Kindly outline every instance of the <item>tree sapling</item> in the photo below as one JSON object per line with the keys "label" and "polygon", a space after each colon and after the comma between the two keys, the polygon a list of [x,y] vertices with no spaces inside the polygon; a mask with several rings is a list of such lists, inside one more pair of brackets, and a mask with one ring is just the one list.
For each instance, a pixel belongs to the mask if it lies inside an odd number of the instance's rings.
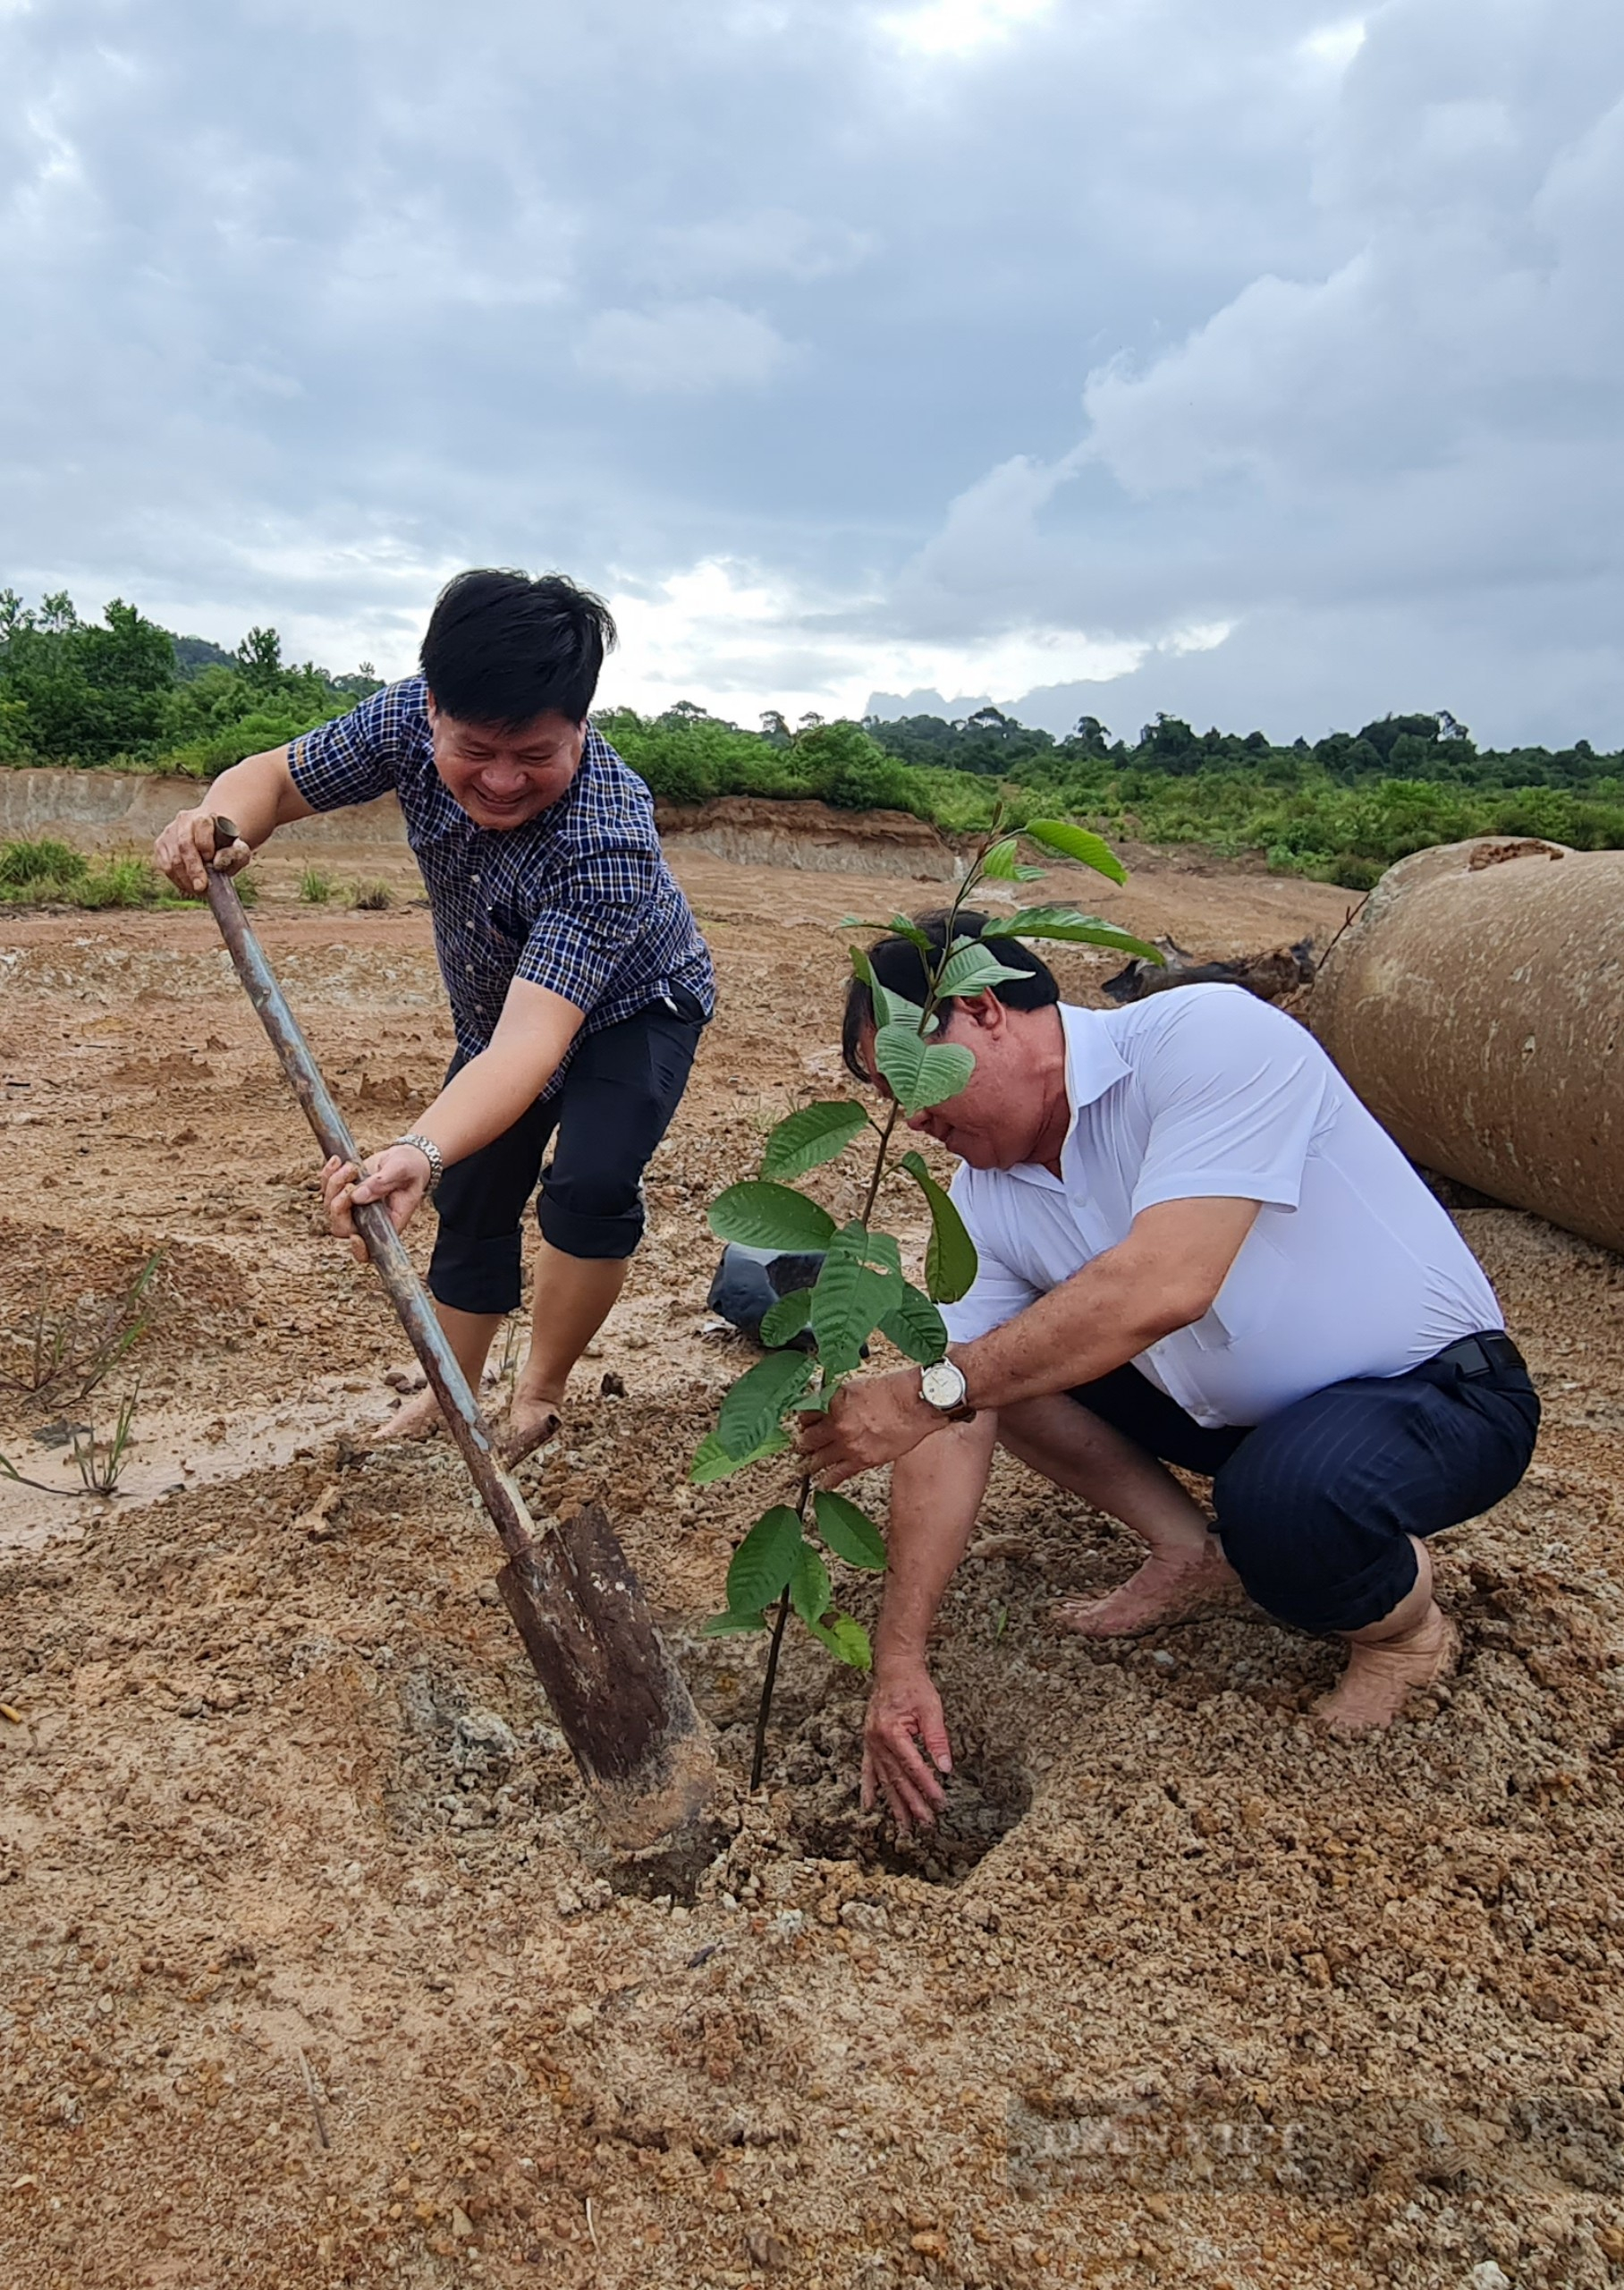
{"label": "tree sapling", "polygon": [[[761,1322],[765,1354],[723,1395],[715,1427],[696,1452],[689,1476],[700,1487],[788,1450],[791,1414],[826,1409],[877,1330],[909,1359],[926,1367],[945,1356],[949,1336],[938,1306],[960,1300],[977,1276],[976,1250],[955,1207],[916,1149],[892,1153],[897,1122],[949,1099],[964,1088],[975,1066],[972,1049],[936,1039],[942,1002],[982,992],[1019,973],[997,958],[1000,939],[1044,939],[1098,946],[1159,961],[1157,951],[1114,925],[1062,904],[1028,907],[961,932],[958,921],[982,883],[1035,881],[1045,869],[1020,859],[1021,835],[1051,854],[1084,864],[1120,884],[1125,870],[1101,836],[1069,821],[1040,819],[1006,834],[996,820],[955,891],[941,949],[907,916],[879,924],[848,916],[844,926],[906,937],[919,949],[928,988],[918,1005],[880,985],[862,948],[850,948],[851,966],[873,996],[876,1022],[873,1060],[892,1097],[883,1124],[855,1100],[822,1101],[797,1109],[770,1132],[757,1178],[729,1186],[711,1206],[710,1228],[725,1242],[823,1255],[815,1284],[781,1297]],[[759,1787],[781,1647],[791,1610],[833,1658],[864,1670],[871,1665],[870,1641],[861,1624],[836,1606],[828,1557],[872,1573],[885,1568],[885,1542],[875,1522],[845,1496],[813,1488],[804,1475],[794,1500],[771,1504],[741,1539],[726,1573],[726,1607],[705,1624],[707,1635],[771,1631],[749,1784]],[[842,1226],[795,1182],[842,1155],[867,1131],[878,1140],[860,1214]],[[873,1222],[883,1186],[901,1175],[919,1189],[932,1220],[921,1288],[904,1276],[899,1240]]]}

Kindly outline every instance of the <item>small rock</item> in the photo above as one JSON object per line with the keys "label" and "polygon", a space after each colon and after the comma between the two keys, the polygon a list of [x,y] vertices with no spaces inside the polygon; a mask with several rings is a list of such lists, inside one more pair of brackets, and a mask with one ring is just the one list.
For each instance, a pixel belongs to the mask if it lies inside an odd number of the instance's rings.
{"label": "small rock", "polygon": [[459,2206],[453,2204],[451,2214],[451,2230],[454,2239],[464,2240],[470,2238],[474,2231],[472,2223],[465,2211]]}
{"label": "small rock", "polygon": [[747,2237],[747,2248],[752,2265],[765,2270],[782,2270],[791,2264],[792,2255],[787,2244],[777,2235],[764,2228],[752,2228]]}
{"label": "small rock", "polygon": [[573,2008],[567,2017],[566,2025],[570,2032],[579,2035],[588,2032],[595,2024],[596,2014],[592,2007],[583,2004]]}
{"label": "small rock", "polygon": [[627,1387],[622,1377],[617,1371],[610,1370],[605,1373],[600,1381],[599,1393],[603,1398],[623,1398],[627,1396]]}
{"label": "small rock", "polygon": [[873,1934],[888,1934],[890,1930],[889,1918],[884,1909],[874,1904],[859,1900],[850,1900],[842,1904],[839,1913],[841,1924],[848,1928]]}
{"label": "small rock", "polygon": [[1490,2260],[1482,2262],[1473,2268],[1467,2278],[1468,2290],[1512,2290],[1511,2281],[1496,2261]]}
{"label": "small rock", "polygon": [[486,1709],[461,1713],[453,1722],[451,1749],[451,1763],[459,1770],[480,1770],[492,1766],[506,1766],[520,1753],[518,1739],[501,1718]]}
{"label": "small rock", "polygon": [[502,1594],[495,1580],[487,1579],[478,1586],[476,1596],[478,1601],[487,1607],[495,1607],[502,1603]]}

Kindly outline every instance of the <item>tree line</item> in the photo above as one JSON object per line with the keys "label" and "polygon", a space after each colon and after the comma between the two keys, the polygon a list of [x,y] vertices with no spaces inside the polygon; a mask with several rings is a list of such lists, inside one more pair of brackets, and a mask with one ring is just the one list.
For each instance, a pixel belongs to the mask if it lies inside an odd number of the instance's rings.
{"label": "tree line", "polygon": [[[721,796],[818,800],[844,810],[901,810],[956,834],[984,829],[1000,802],[1011,825],[1054,813],[1084,818],[1101,833],[1153,843],[1200,843],[1224,855],[1263,852],[1270,867],[1365,889],[1393,861],[1422,847],[1482,833],[1534,835],[1586,848],[1624,848],[1624,755],[1578,741],[1568,748],[1483,749],[1451,713],[1389,715],[1353,730],[1276,746],[1261,733],[1201,732],[1167,714],[1124,739],[1087,714],[1060,739],[992,707],[955,720],[929,716],[832,721],[767,711],[751,731],[684,701],[655,717],[613,708],[598,712],[597,725],[658,797],[686,805]],[[97,624],[81,621],[65,593],[31,607],[0,590],[0,765],[46,764],[173,771],[203,778],[346,710],[380,685],[368,663],[346,675],[283,662],[276,632],[254,627],[233,653],[201,638],[174,635],[117,600]]]}
{"label": "tree line", "polygon": [[0,764],[160,769],[207,777],[249,754],[279,744],[381,688],[369,666],[336,676],[311,663],[286,665],[275,630],[252,627],[233,653],[198,636],[174,635],[121,599],[109,603],[99,623],[83,621],[65,591],[47,596],[34,608],[8,589],[0,591]]}

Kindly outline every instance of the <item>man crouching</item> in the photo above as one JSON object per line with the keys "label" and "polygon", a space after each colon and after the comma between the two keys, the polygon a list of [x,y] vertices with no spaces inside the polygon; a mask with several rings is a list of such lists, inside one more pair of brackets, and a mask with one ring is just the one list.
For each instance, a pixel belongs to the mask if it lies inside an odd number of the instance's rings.
{"label": "man crouching", "polygon": [[[1488,1280],[1442,1208],[1303,1027],[1236,986],[1200,985],[1107,1012],[1063,1005],[1046,965],[1017,942],[999,940],[999,960],[1027,974],[943,1006],[940,1038],[973,1047],[976,1069],[961,1093],[909,1122],[960,1158],[952,1192],[980,1255],[975,1285],[945,1315],[952,1341],[946,1363],[852,1382],[800,1438],[808,1467],[825,1487],[892,1462],[890,1556],[866,1734],[865,1802],[882,1790],[901,1823],[930,1822],[943,1803],[949,1738],[926,1658],[930,1624],[974,1526],[996,1445],[1134,1530],[1148,1548],[1140,1568],[1108,1599],[1065,1605],[1057,1618],[1091,1635],[1131,1633],[1247,1597],[1288,1624],[1345,1639],[1349,1664],[1320,1714],[1344,1731],[1379,1728],[1454,1664],[1456,1635],[1434,1601],[1426,1537],[1488,1509],[1521,1480],[1535,1444],[1540,1404]],[[880,984],[918,1003],[926,996],[922,957],[906,939],[886,938],[869,953]],[[873,1001],[860,983],[848,996],[843,1043],[848,1067],[875,1089]],[[1212,1522],[1163,1466],[1212,1477]],[[920,918],[939,949],[944,918]]]}

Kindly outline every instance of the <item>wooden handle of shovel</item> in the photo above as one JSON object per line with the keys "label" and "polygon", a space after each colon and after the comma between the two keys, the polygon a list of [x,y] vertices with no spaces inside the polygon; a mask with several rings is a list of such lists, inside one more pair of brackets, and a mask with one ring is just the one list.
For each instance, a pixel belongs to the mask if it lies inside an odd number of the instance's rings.
{"label": "wooden handle of shovel", "polygon": [[[486,1424],[402,1243],[381,1203],[357,1208],[354,1222],[427,1376],[509,1557],[498,1578],[501,1592],[592,1794],[597,1819],[613,1844],[630,1850],[700,1836],[717,1778],[714,1744],[653,1622],[645,1596],[604,1512],[590,1505],[538,1539],[519,1488],[496,1460]],[[325,1155],[354,1163],[358,1149],[262,951],[229,876],[208,869],[207,901],[241,979]],[[237,839],[231,821],[216,818],[217,843]]]}
{"label": "wooden handle of shovel", "polygon": [[[521,1495],[496,1458],[486,1425],[436,1317],[408,1251],[383,1204],[357,1205],[353,1219],[510,1557],[521,1558],[532,1547],[535,1532]],[[207,876],[207,900],[241,980],[266,1031],[325,1156],[359,1164],[359,1152],[252,929],[231,878],[210,868]],[[218,816],[214,823],[217,846],[238,839],[233,822]]]}

